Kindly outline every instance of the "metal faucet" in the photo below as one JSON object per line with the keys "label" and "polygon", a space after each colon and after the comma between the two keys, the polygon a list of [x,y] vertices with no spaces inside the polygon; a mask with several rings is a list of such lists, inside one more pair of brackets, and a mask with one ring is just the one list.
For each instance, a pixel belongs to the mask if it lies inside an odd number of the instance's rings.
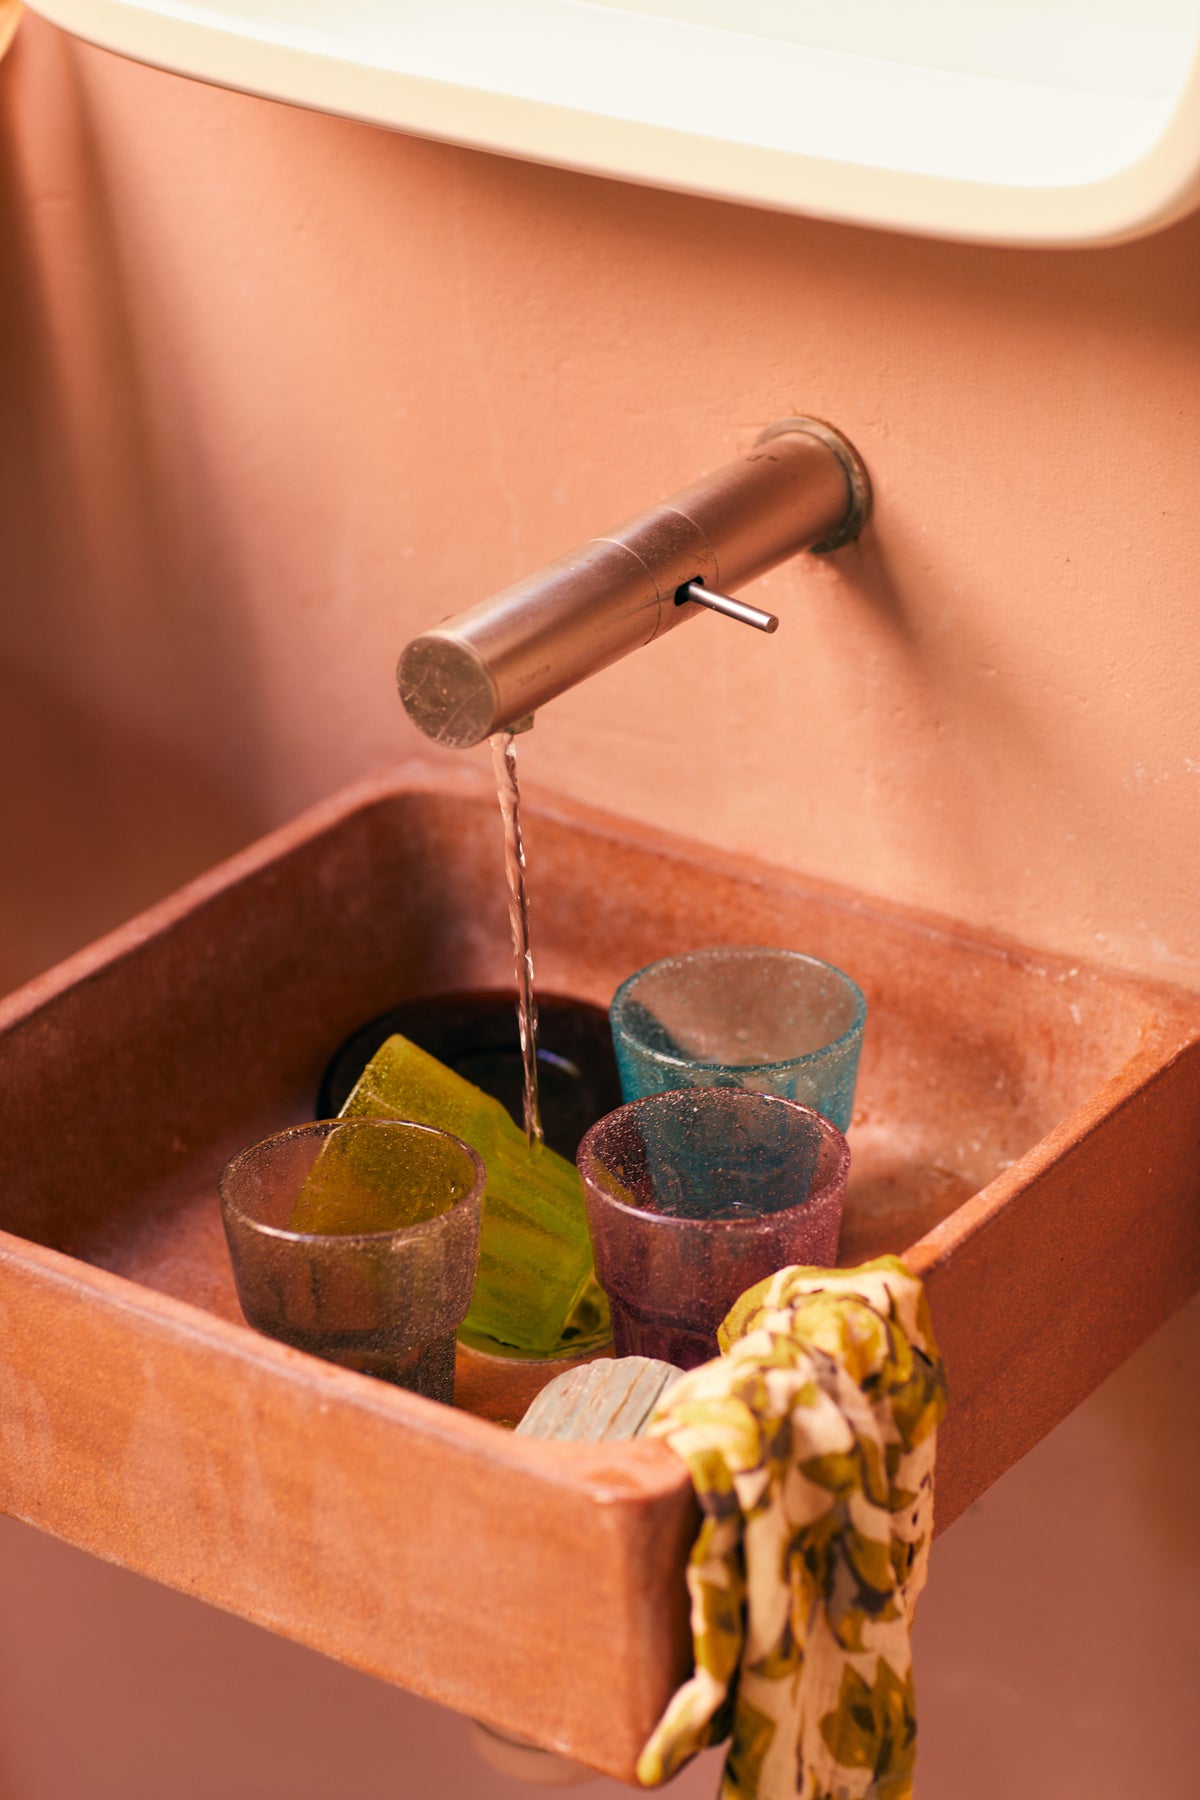
{"label": "metal faucet", "polygon": [[708,608],[768,632],[779,620],[723,591],[742,585],[798,551],[829,552],[859,537],[872,509],[869,476],[854,446],[835,428],[812,418],[790,416],[765,429],[750,452],[624,526],[585,545],[415,638],[402,653],[397,672],[400,695],[408,715],[425,735],[443,744],[469,748],[498,731],[520,729],[546,701]]}

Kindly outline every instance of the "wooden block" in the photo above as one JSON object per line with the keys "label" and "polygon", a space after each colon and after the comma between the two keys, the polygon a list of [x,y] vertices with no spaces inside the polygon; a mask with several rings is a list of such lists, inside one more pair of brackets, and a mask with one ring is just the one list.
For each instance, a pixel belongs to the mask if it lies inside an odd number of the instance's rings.
{"label": "wooden block", "polygon": [[674,1365],[655,1359],[633,1356],[594,1362],[555,1377],[534,1400],[515,1430],[519,1435],[578,1442],[620,1441],[641,1435],[657,1402],[684,1372]]}

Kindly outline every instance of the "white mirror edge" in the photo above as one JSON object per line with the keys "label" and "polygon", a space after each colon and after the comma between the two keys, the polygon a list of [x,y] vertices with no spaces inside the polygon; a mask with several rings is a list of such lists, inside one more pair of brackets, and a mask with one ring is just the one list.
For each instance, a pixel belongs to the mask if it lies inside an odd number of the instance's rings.
{"label": "white mirror edge", "polygon": [[832,221],[960,241],[1047,248],[1096,246],[1132,240],[1163,228],[1200,205],[1200,51],[1160,114],[1141,153],[1092,180],[1041,183],[968,180],[691,132],[644,117],[619,117],[541,97],[508,93],[383,64],[349,31],[337,38],[338,0],[327,0],[335,37],[293,27],[288,8],[265,0],[258,16],[252,0],[244,0],[235,22],[224,8],[172,0],[31,0],[30,10],[98,47],[189,78],[413,134],[602,176]]}

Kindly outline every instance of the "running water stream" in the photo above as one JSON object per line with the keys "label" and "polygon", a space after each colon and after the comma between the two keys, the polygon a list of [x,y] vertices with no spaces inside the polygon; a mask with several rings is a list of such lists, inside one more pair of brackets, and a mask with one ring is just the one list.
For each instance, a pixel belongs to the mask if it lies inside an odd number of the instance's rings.
{"label": "running water stream", "polygon": [[506,876],[517,983],[517,1012],[524,1071],[523,1109],[525,1134],[532,1149],[543,1144],[543,1130],[539,1111],[536,1048],[537,1013],[529,929],[529,912],[525,876],[526,863],[520,823],[519,794],[514,736],[502,730],[489,738],[498,797],[504,826]]}

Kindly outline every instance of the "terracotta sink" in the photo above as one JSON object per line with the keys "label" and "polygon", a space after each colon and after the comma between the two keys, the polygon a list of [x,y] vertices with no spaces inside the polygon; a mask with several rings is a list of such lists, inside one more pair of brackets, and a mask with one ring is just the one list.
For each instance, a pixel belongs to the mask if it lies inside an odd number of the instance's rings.
{"label": "terracotta sink", "polygon": [[[663,1447],[540,1444],[259,1338],[240,1321],[217,1214],[214,1176],[231,1150],[310,1110],[324,1059],[357,1024],[408,996],[511,981],[495,796],[468,771],[412,768],[367,782],[315,810],[6,1000],[0,1008],[0,1507],[63,1538],[479,1718],[628,1780],[639,1748],[688,1661],[682,1569],[695,1523],[687,1476]],[[953,1390],[939,1455],[938,1523],[942,1528],[1076,1405],[1200,1280],[1200,997],[1061,961],[534,796],[527,807],[538,975],[545,988],[604,1003],[629,970],[672,949],[722,941],[794,944],[847,968],[865,988],[870,1005],[843,1260],[897,1250],[926,1278]]]}

